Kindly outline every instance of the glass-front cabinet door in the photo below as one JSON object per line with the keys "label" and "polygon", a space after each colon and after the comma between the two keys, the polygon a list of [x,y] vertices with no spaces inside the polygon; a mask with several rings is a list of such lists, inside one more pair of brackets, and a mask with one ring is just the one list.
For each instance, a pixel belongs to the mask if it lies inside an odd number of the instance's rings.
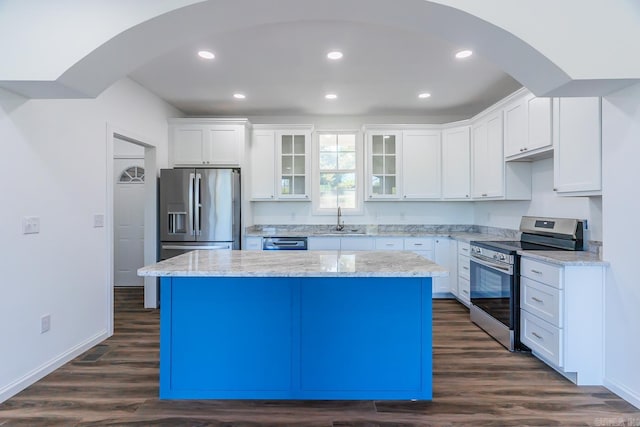
{"label": "glass-front cabinet door", "polygon": [[377,132],[367,132],[368,162],[367,182],[368,199],[398,199],[400,193],[399,189],[398,164],[400,154],[399,149],[401,142],[401,132]]}
{"label": "glass-front cabinet door", "polygon": [[309,145],[311,138],[310,132],[302,131],[284,131],[276,133],[276,137],[278,152],[278,169],[279,178],[277,183],[278,191],[278,197],[282,199],[294,199],[309,200],[310,149]]}

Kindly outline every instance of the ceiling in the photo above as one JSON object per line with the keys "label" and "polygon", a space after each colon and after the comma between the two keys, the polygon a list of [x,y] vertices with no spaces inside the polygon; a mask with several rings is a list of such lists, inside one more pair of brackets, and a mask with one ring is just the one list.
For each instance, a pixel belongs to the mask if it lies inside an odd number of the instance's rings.
{"label": "ceiling", "polygon": [[[261,25],[218,34],[189,43],[153,59],[130,74],[133,79],[190,116],[331,115],[441,116],[468,118],[523,86],[477,53],[462,61],[453,56],[459,50],[471,47],[452,44],[441,39],[372,23],[318,20]],[[344,57],[336,62],[326,58],[327,53],[333,50],[343,51]],[[212,60],[204,60],[196,55],[202,49],[210,50],[216,57]],[[326,93],[336,93],[337,100],[325,100]],[[234,99],[233,93],[243,93],[247,97],[242,100]],[[419,99],[418,94],[424,92],[432,94],[428,99]]]}

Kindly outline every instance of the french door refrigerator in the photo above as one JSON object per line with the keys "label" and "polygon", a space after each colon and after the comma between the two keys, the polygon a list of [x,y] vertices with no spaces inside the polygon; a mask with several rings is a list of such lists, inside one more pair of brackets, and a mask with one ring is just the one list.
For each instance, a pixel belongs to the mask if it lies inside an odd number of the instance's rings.
{"label": "french door refrigerator", "polygon": [[222,250],[240,249],[240,172],[236,169],[162,169],[160,173],[160,217],[159,222],[161,239],[160,258],[162,260],[196,249]]}

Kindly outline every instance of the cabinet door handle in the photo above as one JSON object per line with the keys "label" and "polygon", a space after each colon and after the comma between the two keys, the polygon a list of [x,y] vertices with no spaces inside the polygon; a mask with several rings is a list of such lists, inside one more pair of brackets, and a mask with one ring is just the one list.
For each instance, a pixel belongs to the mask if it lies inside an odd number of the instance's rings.
{"label": "cabinet door handle", "polygon": [[539,303],[543,303],[543,300],[540,299],[535,297],[531,297],[532,300]]}
{"label": "cabinet door handle", "polygon": [[532,332],[532,335],[537,338],[541,340],[543,339],[543,337],[535,332]]}
{"label": "cabinet door handle", "polygon": [[540,275],[544,274],[543,273],[542,271],[531,269],[530,271],[533,273]]}

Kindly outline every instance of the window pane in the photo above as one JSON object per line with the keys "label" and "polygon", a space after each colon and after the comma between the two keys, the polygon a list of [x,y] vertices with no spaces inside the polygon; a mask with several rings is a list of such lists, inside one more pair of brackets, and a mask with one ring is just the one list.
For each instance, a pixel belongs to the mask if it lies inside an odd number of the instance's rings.
{"label": "window pane", "polygon": [[375,174],[380,174],[384,173],[383,165],[384,163],[384,157],[382,156],[378,156],[374,155],[373,157],[372,155],[372,172]]}
{"label": "window pane", "polygon": [[281,146],[283,155],[284,154],[292,154],[293,150],[292,140],[292,136],[290,135],[282,135],[282,146]]}
{"label": "window pane", "polygon": [[396,157],[394,156],[386,156],[385,161],[384,173],[387,174],[395,174],[396,172]]}
{"label": "window pane", "polygon": [[381,135],[374,135],[372,138],[372,150],[373,154],[383,154],[383,136]]}
{"label": "window pane", "polygon": [[385,176],[384,191],[385,189],[384,194],[396,194],[396,181],[395,177],[391,176],[387,176],[386,178]]}
{"label": "window pane", "polygon": [[354,151],[355,153],[356,145],[355,147],[356,141],[356,136],[353,134],[341,134],[337,136],[338,151]]}
{"label": "window pane", "polygon": [[297,176],[293,177],[294,188],[293,189],[292,194],[305,194],[305,177],[303,176]]}
{"label": "window pane", "polygon": [[391,135],[387,136],[385,136],[385,154],[394,154],[396,153],[395,148],[395,136]]}
{"label": "window pane", "polygon": [[330,152],[335,152],[337,148],[336,145],[336,135],[330,134],[320,134],[319,139],[320,151],[323,152],[327,151]]}
{"label": "window pane", "polygon": [[281,194],[291,194],[292,187],[293,183],[293,177],[291,176],[283,176],[281,180]]}
{"label": "window pane", "polygon": [[282,156],[282,171],[281,171],[283,175],[292,174],[293,172],[293,163],[292,165],[293,158],[290,156]]}
{"label": "window pane", "polygon": [[294,150],[295,154],[305,154],[305,136],[303,135],[295,135],[294,138]]}
{"label": "window pane", "polygon": [[351,209],[356,208],[356,191],[348,191],[341,192],[338,196],[338,204],[341,208],[346,209]]}
{"label": "window pane", "polygon": [[375,194],[383,194],[383,187],[384,177],[382,176],[378,176],[374,175],[373,177],[372,175],[372,192]]}
{"label": "window pane", "polygon": [[297,155],[295,156],[294,157],[294,168],[293,173],[296,174],[304,174],[305,172],[305,156],[303,155]]}
{"label": "window pane", "polygon": [[321,170],[332,170],[337,169],[337,163],[336,154],[334,153],[320,153],[319,166]]}
{"label": "window pane", "polygon": [[338,155],[338,169],[345,170],[351,169],[355,170],[356,166],[356,156],[355,152],[339,152]]}

